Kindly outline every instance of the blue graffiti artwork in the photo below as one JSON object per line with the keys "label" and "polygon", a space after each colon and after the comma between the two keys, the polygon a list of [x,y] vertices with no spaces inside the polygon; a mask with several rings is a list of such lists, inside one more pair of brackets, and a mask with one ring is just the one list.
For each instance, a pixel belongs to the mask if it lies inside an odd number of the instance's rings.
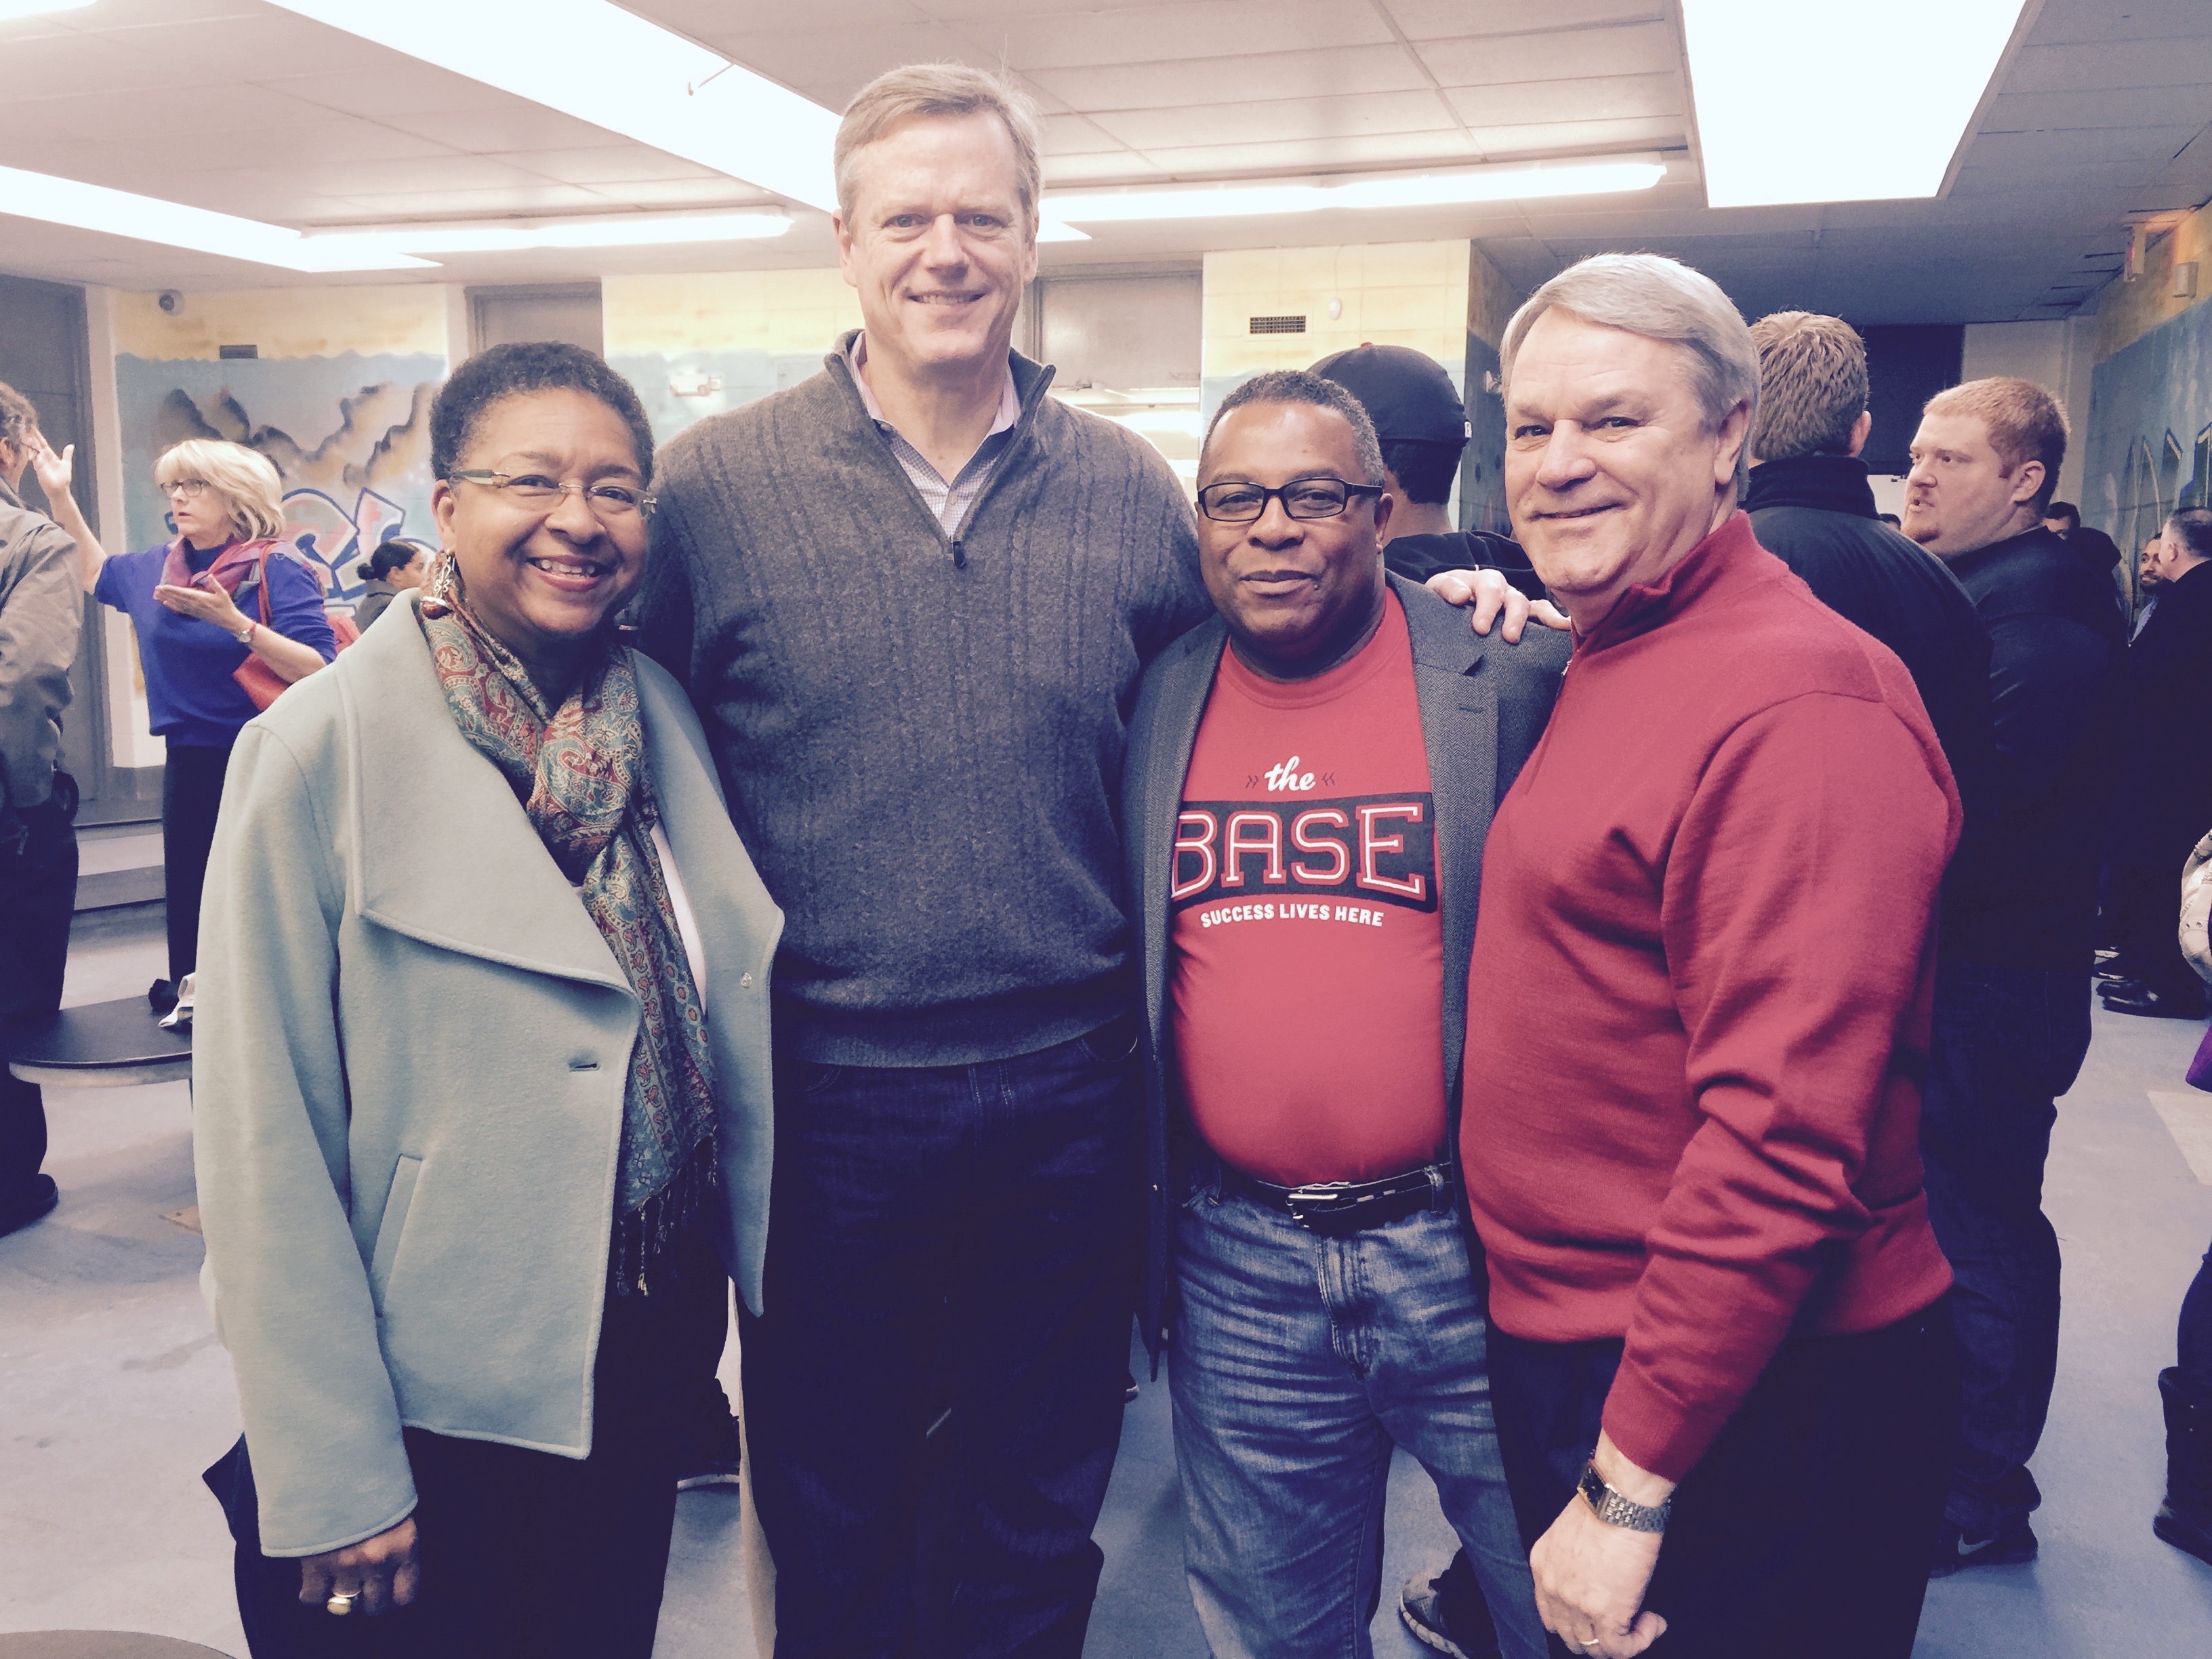
{"label": "blue graffiti artwork", "polygon": [[374,490],[362,489],[350,513],[322,490],[297,489],[285,495],[286,533],[323,575],[326,598],[348,602],[359,599],[364,585],[355,567],[383,541],[401,533],[408,515],[406,508]]}

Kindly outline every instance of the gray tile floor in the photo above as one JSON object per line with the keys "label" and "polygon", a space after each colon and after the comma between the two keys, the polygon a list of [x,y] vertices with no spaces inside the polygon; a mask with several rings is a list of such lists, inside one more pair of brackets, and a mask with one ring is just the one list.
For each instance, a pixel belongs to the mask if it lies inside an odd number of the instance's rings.
{"label": "gray tile floor", "polygon": [[[197,1296],[199,1239],[166,1218],[191,1203],[188,1108],[184,1085],[51,1093],[53,1149],[47,1166],[64,1189],[64,1205],[48,1221],[0,1242],[0,1632],[76,1627],[160,1632],[242,1656],[221,1517],[197,1477],[237,1433],[230,1376]],[[2176,1141],[2196,1137],[2205,1176],[2212,1176],[2212,1095],[2190,1097],[2179,1079],[2201,1027],[2100,1014],[2089,1063],[2063,1108],[2051,1169],[2048,1204],[2065,1244],[2067,1307],[2057,1397],[2036,1468],[2047,1499],[2037,1519],[2045,1553],[2034,1565],[1972,1571],[1933,1587],[1917,1659],[2100,1659],[2212,1652],[2212,1571],[2155,1541],[2147,1527],[2164,1468],[2154,1372],[2172,1359],[2173,1313],[2212,1232],[2212,1194]],[[1100,1537],[1108,1565],[1086,1652],[1096,1659],[1201,1659],[1206,1650],[1181,1583],[1178,1510],[1164,1388],[1148,1383],[1130,1414]],[[683,1498],[659,1650],[670,1659],[750,1653],[751,1625],[738,1563],[736,1500],[711,1489]],[[160,969],[161,912],[157,907],[81,920],[66,993],[73,1003],[138,994]],[[1452,1546],[1425,1475],[1401,1457],[1392,1478],[1388,1578],[1443,1559]],[[1395,1659],[1423,1654],[1386,1609],[1376,1624],[1376,1653]]]}

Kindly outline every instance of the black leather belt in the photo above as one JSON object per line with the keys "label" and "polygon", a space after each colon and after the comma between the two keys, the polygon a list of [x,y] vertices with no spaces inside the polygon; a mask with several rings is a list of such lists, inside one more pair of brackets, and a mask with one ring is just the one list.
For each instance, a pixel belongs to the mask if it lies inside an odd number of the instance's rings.
{"label": "black leather belt", "polygon": [[1308,1230],[1325,1236],[1338,1237],[1400,1219],[1431,1206],[1437,1199],[1453,1189],[1456,1176],[1449,1165],[1436,1165],[1367,1182],[1311,1183],[1291,1188],[1273,1183],[1222,1164],[1224,1186],[1289,1217]]}

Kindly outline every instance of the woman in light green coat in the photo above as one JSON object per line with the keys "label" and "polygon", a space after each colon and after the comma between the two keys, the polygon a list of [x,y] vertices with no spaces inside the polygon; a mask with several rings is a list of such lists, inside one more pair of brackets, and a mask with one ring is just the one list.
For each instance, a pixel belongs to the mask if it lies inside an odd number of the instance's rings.
{"label": "woman in light green coat", "polygon": [[728,1273],[757,1310],[771,1160],[768,980],[781,921],[729,823],[702,732],[678,684],[616,641],[614,618],[643,574],[653,446],[635,391],[587,352],[543,343],[496,348],[461,366],[433,407],[434,507],[444,548],[437,581],[246,728],[231,763],[205,896],[195,1033],[195,1150],[210,1306],[235,1368],[246,1435],[209,1478],[231,1501],[242,1616],[256,1653],[649,1656],[669,1547],[681,1407],[699,1389],[696,1329],[726,1316]]}

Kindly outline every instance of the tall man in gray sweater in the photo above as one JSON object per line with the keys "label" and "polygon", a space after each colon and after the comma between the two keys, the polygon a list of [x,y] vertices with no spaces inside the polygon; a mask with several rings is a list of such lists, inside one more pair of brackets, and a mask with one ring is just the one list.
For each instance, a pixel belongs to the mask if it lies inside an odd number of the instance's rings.
{"label": "tall man in gray sweater", "polygon": [[[890,70],[855,96],[836,140],[840,253],[865,322],[806,383],[694,427],[662,452],[645,642],[692,690],[741,833],[787,920],[775,975],[778,1111],[763,1317],[745,1325],[745,1409],[756,1500],[775,1565],[778,1659],[887,1655],[912,1648],[923,1448],[937,1370],[951,1378],[957,1510],[948,1519],[952,1653],[1058,1659],[1079,1655],[1103,1557],[1091,1539],[1117,1444],[1145,1205],[1133,972],[1120,871],[1118,779],[1142,667],[1212,609],[1198,574],[1194,514],[1166,462],[1128,431],[1046,397],[1051,370],[1009,350],[1020,290],[1034,275],[1041,173],[1033,116],[990,76],[951,65]],[[1489,574],[1450,593],[1517,638],[1527,606]]]}
{"label": "tall man in gray sweater", "polygon": [[980,72],[930,65],[890,72],[855,98],[837,138],[838,244],[866,323],[803,385],[696,426],[663,451],[646,641],[693,692],[741,832],[789,921],[775,974],[778,1111],[763,1318],[745,1325],[744,1403],[756,1502],[775,1563],[779,1658],[903,1653],[911,1645],[923,1438],[939,1359],[951,1379],[957,1508],[951,1521],[952,1651],[977,1656],[1079,1655],[1103,1556],[1090,1539],[1118,1440],[1142,1211],[1140,1103],[1115,808],[1126,724],[1146,660],[1212,611],[1197,572],[1193,518],[1172,470],[1138,437],[1045,396],[1051,372],[1008,349],[1020,290],[1034,274],[1039,171],[1032,118]]}

